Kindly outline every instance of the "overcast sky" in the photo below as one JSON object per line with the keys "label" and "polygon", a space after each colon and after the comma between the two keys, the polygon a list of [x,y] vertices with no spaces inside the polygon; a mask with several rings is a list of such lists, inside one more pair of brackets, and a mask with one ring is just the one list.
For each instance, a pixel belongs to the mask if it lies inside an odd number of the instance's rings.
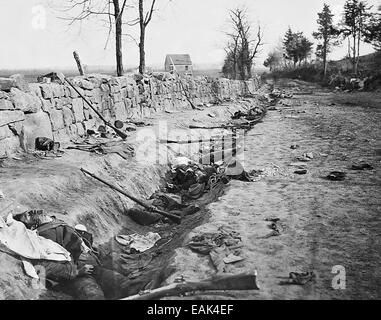
{"label": "overcast sky", "polygon": [[[222,33],[227,30],[228,10],[240,5],[247,6],[253,26],[259,21],[264,29],[264,39],[266,44],[257,62],[260,67],[269,50],[277,44],[289,26],[296,31],[303,31],[312,39],[311,33],[316,29],[317,12],[321,11],[324,2],[328,3],[336,14],[341,14],[345,0],[206,0],[157,0],[159,9],[147,29],[146,54],[147,65],[163,64],[166,53],[189,53],[196,64],[221,64],[225,55],[223,49],[227,37]],[[72,55],[73,50],[77,50],[86,65],[114,65],[114,43],[110,42],[105,50],[107,31],[101,24],[95,21],[83,22],[81,30],[78,25],[68,28],[67,23],[57,18],[58,13],[51,10],[48,4],[51,0],[0,0],[0,33],[1,37],[0,60],[0,69],[10,68],[71,67],[75,65]],[[125,66],[136,66],[138,62],[138,49],[134,41],[125,38],[123,52]],[[347,53],[345,46],[337,48],[331,55],[332,59],[341,58]],[[137,27],[127,27],[125,31],[136,35]],[[363,46],[363,54],[373,52],[370,46]],[[369,4],[381,4],[381,0],[369,0]],[[136,16],[136,9],[130,9],[129,16]],[[46,11],[46,19],[42,18]],[[131,3],[135,0],[126,0]],[[63,2],[68,0],[58,0]]]}

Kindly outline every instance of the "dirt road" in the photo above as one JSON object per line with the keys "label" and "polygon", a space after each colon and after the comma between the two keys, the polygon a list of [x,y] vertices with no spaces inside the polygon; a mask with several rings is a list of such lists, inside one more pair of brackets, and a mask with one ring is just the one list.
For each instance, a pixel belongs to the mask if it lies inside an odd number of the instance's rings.
{"label": "dirt road", "polygon": [[[244,244],[240,254],[245,260],[228,266],[233,273],[258,269],[258,280],[261,290],[254,292],[234,292],[211,296],[199,295],[198,298],[285,299],[381,299],[380,242],[381,223],[380,210],[381,201],[380,196],[381,177],[380,172],[381,146],[380,141],[381,93],[334,93],[304,83],[287,81],[278,84],[279,88],[294,94],[293,98],[282,100],[275,111],[270,111],[264,121],[247,134],[245,141],[245,169],[264,169],[264,175],[255,182],[249,183],[232,181],[224,196],[209,206],[211,214],[209,222],[195,229],[190,236],[216,231],[220,225],[240,233]],[[173,278],[181,274],[187,279],[202,279],[212,275],[215,271],[209,257],[194,253],[185,246],[177,250],[173,264],[178,270]],[[304,286],[279,284],[293,271],[314,271],[316,278]],[[294,174],[295,166],[290,166],[302,153],[313,153],[313,159],[305,163],[307,170],[305,175]],[[271,231],[265,218],[278,218],[279,236],[264,238]],[[345,289],[335,289],[334,266],[338,266],[345,281]],[[347,175],[345,181],[330,181],[323,178],[332,171],[344,171]],[[375,168],[369,171],[353,171],[351,165],[362,161],[370,164]],[[291,150],[290,145],[299,145],[299,149]]]}

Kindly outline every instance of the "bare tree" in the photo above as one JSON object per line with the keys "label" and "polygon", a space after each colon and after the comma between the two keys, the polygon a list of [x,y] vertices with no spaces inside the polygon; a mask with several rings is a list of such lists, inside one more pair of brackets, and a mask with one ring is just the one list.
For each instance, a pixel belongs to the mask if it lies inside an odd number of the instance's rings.
{"label": "bare tree", "polygon": [[[260,51],[260,48],[263,44],[263,33],[260,25],[258,24],[257,30],[254,37],[252,34],[252,29],[247,16],[246,9],[237,8],[229,11],[229,16],[232,26],[232,32],[228,33],[230,40],[226,49],[227,55],[226,63],[233,65],[232,75],[233,79],[238,77],[243,80],[247,79],[252,77],[252,68],[254,60]],[[226,66],[223,67],[226,71]]]}
{"label": "bare tree", "polygon": [[80,23],[93,17],[94,17],[102,21],[108,28],[108,36],[106,42],[106,47],[112,33],[115,32],[115,51],[116,57],[117,75],[120,76],[124,74],[123,63],[122,45],[123,27],[123,15],[127,7],[132,7],[127,5],[127,0],[65,0],[56,5],[61,9],[56,9],[65,14],[65,16],[60,19],[68,20],[70,26],[76,23]]}
{"label": "bare tree", "polygon": [[[357,77],[358,71],[358,66],[360,58],[360,49],[361,41],[365,38],[366,34],[366,29],[370,16],[371,16],[369,11],[373,6],[368,6],[366,1],[354,0],[348,0],[345,2],[344,9],[342,27],[341,32],[348,40],[348,54],[353,66],[353,72]],[[352,37],[352,45],[350,39]]]}
{"label": "bare tree", "polygon": [[144,0],[139,0],[139,19],[140,31],[139,52],[140,56],[139,63],[139,73],[143,74],[145,71],[145,35],[146,29],[152,18],[152,15],[154,11],[156,0],[150,0],[152,1],[148,11],[146,13],[144,10]]}

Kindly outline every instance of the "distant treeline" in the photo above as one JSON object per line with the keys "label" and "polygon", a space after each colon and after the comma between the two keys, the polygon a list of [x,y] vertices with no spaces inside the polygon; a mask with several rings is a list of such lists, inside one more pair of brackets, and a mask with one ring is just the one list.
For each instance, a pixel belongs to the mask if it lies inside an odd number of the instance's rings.
{"label": "distant treeline", "polygon": [[[368,64],[361,57],[361,47],[364,42],[372,45],[377,53],[381,51],[381,5],[376,8],[368,5],[366,1],[352,0],[347,0],[344,5],[340,23],[334,25],[334,17],[328,4],[324,4],[322,11],[318,13],[317,25],[317,29],[312,35],[317,42],[313,60],[313,53],[314,43],[302,32],[294,32],[290,26],[285,34],[282,42],[270,52],[264,64],[271,71],[299,74],[301,77],[303,72],[310,76],[315,77],[327,78],[333,73],[342,72],[352,77],[363,77],[367,73],[376,73],[380,71],[380,64],[377,63],[370,68]],[[347,56],[339,63],[328,63],[328,56],[335,46],[346,43],[348,49]],[[371,58],[379,57],[377,54]]]}

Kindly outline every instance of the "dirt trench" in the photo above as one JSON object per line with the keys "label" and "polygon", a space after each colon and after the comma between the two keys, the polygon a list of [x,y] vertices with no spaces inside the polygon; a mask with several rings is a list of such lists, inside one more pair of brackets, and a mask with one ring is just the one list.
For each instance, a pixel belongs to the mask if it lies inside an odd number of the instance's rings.
{"label": "dirt trench", "polygon": [[[137,198],[147,199],[163,185],[168,168],[168,160],[179,154],[194,157],[194,150],[184,145],[175,150],[173,148],[157,147],[156,138],[164,135],[170,139],[185,138],[193,138],[201,134],[205,137],[221,133],[225,130],[188,130],[189,124],[221,124],[226,122],[234,112],[259,103],[258,98],[229,102],[222,105],[208,107],[203,110],[184,110],[158,114],[147,121],[152,125],[139,129],[126,140],[140,153],[140,157],[125,160],[117,154],[98,155],[76,150],[66,150],[61,158],[39,159],[31,155],[21,154],[14,158],[3,161],[0,168],[0,187],[6,199],[13,199],[19,203],[33,209],[41,208],[72,225],[79,223],[84,224],[94,236],[95,245],[102,247],[102,251],[106,252],[108,265],[120,266],[119,261],[123,248],[114,241],[117,234],[144,233],[150,231],[158,232],[163,238],[154,249],[153,259],[147,268],[140,272],[138,276],[155,268],[169,266],[176,248],[181,247],[188,232],[207,221],[209,213],[206,204],[216,200],[205,197],[199,201],[202,210],[194,215],[185,218],[180,226],[166,223],[147,227],[139,226],[123,213],[134,205],[132,201],[86,176],[79,170],[82,167],[125,189]],[[71,299],[74,298],[58,292],[31,289],[31,279],[26,277],[21,267],[21,260],[0,251],[0,264],[8,267],[0,275],[0,290],[3,299]],[[143,138],[139,140],[139,135]]]}

